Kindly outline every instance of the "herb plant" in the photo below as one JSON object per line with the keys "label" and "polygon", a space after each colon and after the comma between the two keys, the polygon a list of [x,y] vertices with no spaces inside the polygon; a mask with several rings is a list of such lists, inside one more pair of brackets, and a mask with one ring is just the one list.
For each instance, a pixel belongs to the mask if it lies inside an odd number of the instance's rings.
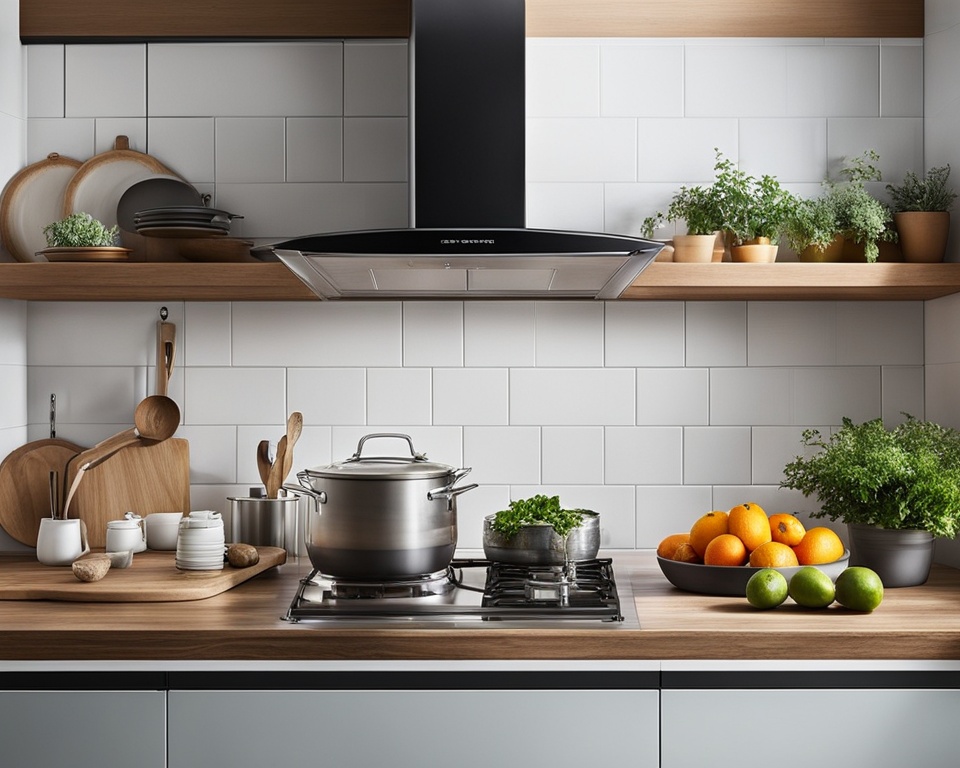
{"label": "herb plant", "polygon": [[559,496],[536,495],[531,498],[511,501],[508,509],[497,512],[491,523],[491,528],[507,537],[512,537],[523,527],[528,525],[545,524],[551,525],[558,535],[565,538],[569,532],[581,525],[583,516],[582,510],[567,510],[560,507]]}
{"label": "herb plant", "polygon": [[944,212],[949,210],[958,195],[946,185],[951,169],[949,164],[944,166],[930,169],[924,179],[919,179],[915,173],[908,171],[901,185],[887,184],[886,189],[890,195],[894,212]]}
{"label": "herb plant", "polygon": [[117,245],[119,231],[117,225],[108,228],[89,214],[82,212],[76,212],[59,221],[51,223],[42,229],[47,241],[48,247],[104,247]]}
{"label": "herb plant", "polygon": [[817,430],[805,430],[802,440],[804,446],[816,448],[820,451],[811,457],[798,456],[786,466],[781,487],[800,490],[806,497],[816,493],[822,508],[811,516],[851,523],[873,525],[888,529],[921,529],[939,537],[954,538],[960,529],[960,432],[908,416],[904,422],[888,431],[880,418],[856,425],[844,417],[842,427],[825,440]]}
{"label": "herb plant", "polygon": [[722,215],[721,229],[731,233],[733,245],[738,245],[766,237],[775,245],[778,241],[784,224],[797,205],[796,198],[781,186],[775,177],[766,174],[757,178],[740,169],[716,149],[714,192]]}
{"label": "herb plant", "polygon": [[836,183],[829,181],[827,194],[831,199],[836,213],[839,230],[847,239],[864,245],[864,252],[867,262],[875,262],[879,255],[878,241],[896,241],[897,235],[892,226],[892,216],[889,208],[870,194],[865,187],[865,181],[881,181],[881,173],[878,167],[879,155],[873,150],[867,150],[859,156],[847,161],[840,173],[846,180]]}
{"label": "herb plant", "polygon": [[826,195],[818,198],[800,200],[785,221],[783,235],[789,246],[798,253],[810,247],[816,248],[822,253],[840,232],[834,197]]}

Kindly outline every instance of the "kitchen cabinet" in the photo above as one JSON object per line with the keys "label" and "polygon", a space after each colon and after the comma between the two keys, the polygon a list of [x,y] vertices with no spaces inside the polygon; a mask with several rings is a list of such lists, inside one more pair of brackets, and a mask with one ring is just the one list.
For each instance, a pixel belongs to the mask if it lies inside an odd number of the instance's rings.
{"label": "kitchen cabinet", "polygon": [[169,768],[224,768],[241,765],[305,764],[354,768],[389,766],[396,768],[488,768],[492,766],[548,765],[552,768],[577,768],[598,763],[645,768],[659,765],[659,693],[655,690],[489,690],[169,691]]}
{"label": "kitchen cabinet", "polygon": [[816,690],[776,689],[772,690],[664,690],[661,696],[662,768],[684,768],[705,764],[715,768],[742,768],[745,762],[776,765],[780,768],[808,768],[814,765],[870,766],[874,768],[899,768],[903,766],[954,766],[960,753],[960,733],[955,726],[960,716],[960,690],[884,689]]}
{"label": "kitchen cabinet", "polygon": [[166,694],[162,691],[94,691],[16,690],[0,692],[0,764],[18,768],[102,768],[106,766],[136,766],[140,768],[166,768]]}
{"label": "kitchen cabinet", "polygon": [[[653,263],[624,294],[622,299],[647,300],[926,300],[960,292],[960,263],[916,264],[894,263],[858,264],[814,264],[785,262],[773,264],[693,264]],[[247,301],[318,300],[282,263],[9,263],[0,265],[0,298],[45,301]]]}

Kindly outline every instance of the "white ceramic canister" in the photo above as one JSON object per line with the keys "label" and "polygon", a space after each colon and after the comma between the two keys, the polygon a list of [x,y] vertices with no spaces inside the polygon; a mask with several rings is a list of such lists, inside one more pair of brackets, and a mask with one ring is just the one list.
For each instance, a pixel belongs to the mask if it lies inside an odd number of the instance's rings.
{"label": "white ceramic canister", "polygon": [[76,518],[66,519],[41,518],[37,544],[37,558],[41,563],[51,566],[70,566],[74,560],[90,551],[89,543],[86,537],[86,529],[81,520]]}
{"label": "white ceramic canister", "polygon": [[117,552],[130,551],[135,553],[145,551],[147,544],[144,523],[140,516],[128,512],[123,519],[108,521],[107,526],[105,547],[107,552]]}

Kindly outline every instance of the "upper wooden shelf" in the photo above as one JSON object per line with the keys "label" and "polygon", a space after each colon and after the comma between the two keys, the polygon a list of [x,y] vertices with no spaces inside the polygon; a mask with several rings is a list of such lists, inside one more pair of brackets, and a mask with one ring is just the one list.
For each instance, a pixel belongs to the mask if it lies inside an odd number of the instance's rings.
{"label": "upper wooden shelf", "polygon": [[[867,264],[807,264],[786,262],[773,264],[652,264],[625,293],[622,299],[633,300],[927,300],[960,292],[960,263],[920,264],[887,263]],[[277,263],[0,263],[0,298],[39,301],[313,301],[318,299],[284,265]]]}

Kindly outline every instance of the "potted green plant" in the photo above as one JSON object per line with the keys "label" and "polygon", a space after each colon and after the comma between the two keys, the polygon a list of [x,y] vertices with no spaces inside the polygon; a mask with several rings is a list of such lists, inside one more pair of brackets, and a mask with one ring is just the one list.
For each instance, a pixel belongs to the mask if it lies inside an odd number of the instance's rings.
{"label": "potted green plant", "polygon": [[783,236],[786,242],[797,254],[800,261],[811,262],[835,262],[840,260],[843,252],[844,240],[838,221],[833,198],[827,194],[818,198],[798,200],[796,206],[784,223]]}
{"label": "potted green plant", "polygon": [[781,487],[799,490],[806,496],[816,494],[822,507],[811,516],[846,522],[850,536],[851,564],[866,565],[878,573],[886,586],[907,586],[924,583],[930,571],[935,537],[954,538],[960,529],[960,432],[908,416],[902,423],[888,430],[880,418],[858,424],[845,417],[840,428],[824,439],[818,430],[805,430],[802,440],[804,447],[818,449],[813,455],[799,456],[786,465]]}
{"label": "potted green plant", "polygon": [[41,252],[50,260],[116,259],[125,258],[130,250],[119,247],[119,230],[117,226],[108,227],[85,212],[76,212],[47,225],[42,230],[49,247]]}
{"label": "potted green plant", "polygon": [[677,262],[708,262],[717,261],[715,245],[717,240],[717,233],[721,229],[722,217],[714,188],[701,186],[682,186],[671,200],[666,214],[659,212],[644,220],[643,229],[645,237],[652,237],[655,230],[668,221],[675,222],[681,220],[686,221],[687,235],[674,235],[672,242],[674,253],[673,260]]}
{"label": "potted green plant", "polygon": [[893,219],[889,208],[869,193],[864,182],[881,180],[881,173],[878,167],[879,155],[873,150],[867,150],[859,156],[847,161],[841,171],[842,180],[838,182],[827,182],[827,195],[831,200],[837,216],[838,225],[847,242],[844,257],[850,260],[860,260],[860,247],[863,252],[862,258],[869,263],[876,262],[879,256],[879,243],[883,241],[896,242],[896,233],[891,227]]}
{"label": "potted green plant", "polygon": [[930,169],[922,179],[912,172],[907,173],[902,184],[898,185],[887,184],[886,188],[891,198],[894,221],[900,240],[904,261],[926,263],[943,261],[946,251],[950,225],[950,210],[958,194],[948,186],[950,164]]}

